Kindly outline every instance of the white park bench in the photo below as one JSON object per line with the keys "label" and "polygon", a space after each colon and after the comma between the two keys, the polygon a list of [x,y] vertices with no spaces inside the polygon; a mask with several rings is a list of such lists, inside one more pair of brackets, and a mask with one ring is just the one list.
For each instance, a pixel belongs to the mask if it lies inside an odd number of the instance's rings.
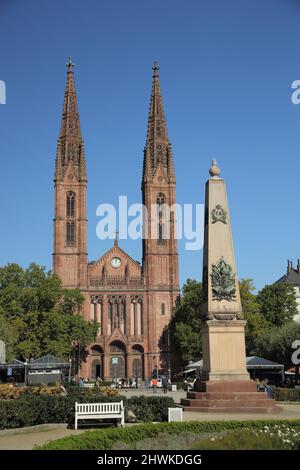
{"label": "white park bench", "polygon": [[95,387],[95,383],[93,382],[84,382],[83,384],[83,388],[93,388]]}
{"label": "white park bench", "polygon": [[78,420],[90,419],[88,420],[97,419],[103,419],[107,420],[112,419],[119,419],[122,427],[124,426],[124,410],[123,401],[118,402],[102,403],[75,403],[75,429],[78,429]]}

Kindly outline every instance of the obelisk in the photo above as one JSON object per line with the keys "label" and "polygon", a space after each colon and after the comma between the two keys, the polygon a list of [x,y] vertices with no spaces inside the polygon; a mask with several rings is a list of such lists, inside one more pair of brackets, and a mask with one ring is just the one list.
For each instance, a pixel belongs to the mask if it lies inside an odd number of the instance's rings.
{"label": "obelisk", "polygon": [[203,363],[202,380],[196,382],[193,391],[188,391],[186,398],[181,399],[181,403],[186,411],[217,412],[275,412],[280,411],[274,400],[268,399],[266,395],[257,391],[255,382],[251,380],[246,368],[245,333],[246,322],[243,317],[235,259],[225,180],[220,178],[220,171],[214,159],[209,171],[211,178],[206,182],[203,265],[203,312],[204,325],[201,332],[202,336]]}
{"label": "obelisk", "polygon": [[206,182],[205,209],[204,244],[203,255],[203,314],[206,321],[202,331],[203,361],[203,379],[216,381],[233,380],[250,380],[246,367],[245,334],[245,322],[243,317],[235,259],[225,179],[220,178],[220,171],[214,159],[209,171],[211,178]]}

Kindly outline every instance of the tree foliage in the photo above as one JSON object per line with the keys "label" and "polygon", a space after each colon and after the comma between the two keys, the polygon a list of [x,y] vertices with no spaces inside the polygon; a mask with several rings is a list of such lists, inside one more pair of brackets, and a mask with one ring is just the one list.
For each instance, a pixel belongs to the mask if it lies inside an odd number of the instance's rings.
{"label": "tree foliage", "polygon": [[[277,284],[270,286],[266,286],[256,295],[252,279],[242,279],[239,283],[242,307],[246,322],[245,336],[246,340],[246,350],[248,355],[260,355],[272,359],[285,357],[287,359],[289,352],[285,355],[283,351],[287,351],[291,335],[291,326],[281,331],[280,341],[276,347],[276,342],[272,343],[272,353],[267,352],[270,339],[268,335],[274,336],[276,330],[272,330],[272,326],[294,325],[291,320],[297,312],[297,307],[293,287],[283,284]],[[183,288],[181,302],[176,306],[171,323],[171,329],[175,343],[175,350],[180,353],[182,363],[186,363],[200,358],[202,354],[201,339],[202,311],[202,284],[189,278]],[[267,339],[264,347],[262,338]]]}
{"label": "tree foliage", "polygon": [[242,307],[245,319],[247,321],[245,330],[246,350],[249,355],[255,353],[255,347],[257,339],[269,328],[269,324],[265,318],[260,311],[260,306],[257,300],[257,297],[254,293],[255,288],[252,279],[242,279],[239,283],[240,292]]}
{"label": "tree foliage", "polygon": [[[59,278],[50,272],[46,272],[45,268],[32,263],[26,270],[15,264],[10,264],[0,269],[0,338],[3,337],[9,350],[10,355],[14,354],[19,359],[24,360],[33,357],[35,358],[45,354],[52,354],[66,359],[71,355],[75,346],[79,344],[83,347],[92,342],[96,335],[97,325],[93,322],[86,322],[80,314],[84,298],[78,289],[71,290],[63,289]],[[2,332],[7,327],[7,333]]]}
{"label": "tree foliage", "polygon": [[293,352],[291,345],[292,346],[293,341],[300,338],[300,324],[293,321],[279,327],[274,326],[268,330],[257,339],[256,346],[256,351],[258,355],[278,363],[284,364],[286,368],[292,367],[291,357]]}
{"label": "tree foliage", "polygon": [[182,360],[182,362],[187,363],[192,360],[200,359],[202,350],[200,333],[202,321],[201,317],[202,295],[202,284],[194,280],[188,279],[182,290],[182,295],[181,302],[176,306],[171,323],[171,329],[174,339]]}
{"label": "tree foliage", "polygon": [[6,361],[9,361],[13,359],[14,353],[14,346],[16,343],[18,336],[18,334],[16,330],[4,316],[0,315],[0,339],[5,342],[6,348]]}
{"label": "tree foliage", "polygon": [[292,320],[297,313],[297,305],[293,286],[287,284],[279,283],[277,284],[267,285],[258,293],[257,298],[260,310],[265,319],[272,325],[277,326],[281,326]]}

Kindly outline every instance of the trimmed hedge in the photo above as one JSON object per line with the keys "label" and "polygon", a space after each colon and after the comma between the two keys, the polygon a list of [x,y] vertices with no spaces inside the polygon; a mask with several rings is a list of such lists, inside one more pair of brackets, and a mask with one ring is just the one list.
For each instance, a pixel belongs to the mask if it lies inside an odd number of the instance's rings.
{"label": "trimmed hedge", "polygon": [[295,402],[299,402],[300,400],[300,389],[290,388],[280,388],[272,387],[271,392],[271,396],[277,401]]}
{"label": "trimmed hedge", "polygon": [[52,395],[61,396],[61,391],[60,386],[54,383],[54,386],[46,385],[37,385],[28,387],[22,386],[18,386],[11,384],[0,384],[0,400],[18,399],[22,396],[30,394],[35,395]]}
{"label": "trimmed hedge", "polygon": [[68,423],[71,427],[74,423],[74,412],[75,402],[85,402],[89,403],[100,402],[117,402],[123,400],[125,411],[125,420],[135,422],[149,422],[154,421],[158,422],[167,421],[168,413],[168,407],[175,407],[174,399],[167,397],[146,397],[144,396],[128,398],[121,396],[110,397],[96,396],[87,396],[80,394],[75,396],[74,395],[61,397],[49,396],[34,396],[28,395],[15,400],[6,400],[0,401],[0,429],[8,429],[35,425],[47,423]]}
{"label": "trimmed hedge", "polygon": [[[152,423],[123,428],[112,428],[101,430],[87,431],[79,435],[75,435],[49,442],[36,448],[42,450],[110,450],[114,444],[120,441],[134,447],[136,443],[144,439],[157,437],[163,433],[177,435],[184,432],[189,432],[198,434],[203,433],[212,433],[238,429],[258,429],[267,425],[271,426],[288,423],[283,420],[254,420],[252,421],[195,421],[171,423]],[[288,421],[289,426],[300,429],[300,420]]]}

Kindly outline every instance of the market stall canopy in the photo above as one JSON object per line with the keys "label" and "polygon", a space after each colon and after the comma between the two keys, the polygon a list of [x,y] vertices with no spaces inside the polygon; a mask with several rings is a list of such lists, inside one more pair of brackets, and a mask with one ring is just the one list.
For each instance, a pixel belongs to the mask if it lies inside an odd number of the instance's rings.
{"label": "market stall canopy", "polygon": [[25,364],[23,362],[16,359],[15,359],[8,363],[4,363],[0,364],[0,369],[14,368],[15,369],[23,369],[25,368]]}
{"label": "market stall canopy", "polygon": [[38,369],[55,369],[66,368],[70,366],[69,362],[63,360],[52,355],[46,355],[36,359],[31,359],[29,363],[29,367],[31,370]]}
{"label": "market stall canopy", "polygon": [[[247,369],[273,369],[282,370],[284,369],[284,365],[273,362],[264,358],[259,357],[255,356],[248,356],[250,357],[246,357],[246,361]],[[202,359],[200,360],[189,364],[185,367],[185,371],[190,372],[196,369],[202,369],[203,365],[203,361]]]}
{"label": "market stall canopy", "polygon": [[251,356],[246,358],[247,369],[260,369],[258,368],[267,369],[275,369],[279,370],[284,369],[284,365],[268,360],[267,359],[255,356]]}

